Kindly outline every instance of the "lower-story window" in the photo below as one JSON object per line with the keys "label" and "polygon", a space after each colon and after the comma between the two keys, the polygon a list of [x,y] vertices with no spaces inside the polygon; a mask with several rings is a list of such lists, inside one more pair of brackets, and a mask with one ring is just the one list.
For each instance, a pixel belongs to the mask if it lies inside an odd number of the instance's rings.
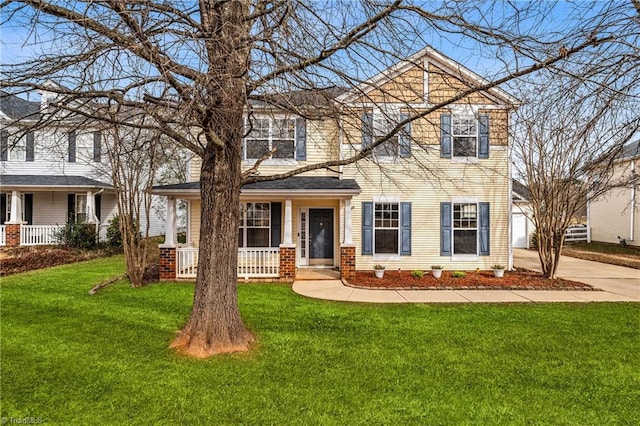
{"label": "lower-story window", "polygon": [[372,202],[362,202],[362,255],[381,255],[381,257],[406,256],[411,256],[411,202],[401,202],[387,199],[379,200]]}
{"label": "lower-story window", "polygon": [[473,203],[453,203],[453,254],[468,254],[477,255],[477,204]]}
{"label": "lower-story window", "polygon": [[270,203],[241,203],[241,214],[239,232],[239,247],[269,247],[271,239],[270,236]]}
{"label": "lower-story window", "polygon": [[441,216],[440,236],[441,250],[441,256],[486,256],[490,254],[490,207],[489,203],[470,200],[462,200],[458,202],[444,202],[440,204]]}
{"label": "lower-story window", "polygon": [[398,235],[399,229],[399,203],[375,203],[374,219],[374,233],[375,249],[374,253],[383,254],[398,254],[399,244],[399,239]]}

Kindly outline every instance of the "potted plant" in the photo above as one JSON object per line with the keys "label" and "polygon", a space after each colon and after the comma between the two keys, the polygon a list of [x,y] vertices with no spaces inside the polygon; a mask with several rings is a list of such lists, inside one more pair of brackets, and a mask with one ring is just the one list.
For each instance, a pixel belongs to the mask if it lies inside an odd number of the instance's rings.
{"label": "potted plant", "polygon": [[374,267],[374,271],[376,278],[383,278],[385,269],[385,266],[384,266],[380,264],[376,264]]}
{"label": "potted plant", "polygon": [[439,265],[432,265],[431,268],[432,275],[437,279],[439,279],[440,278],[442,274],[443,266]]}
{"label": "potted plant", "polygon": [[504,265],[496,264],[492,266],[492,269],[495,277],[499,278],[503,277],[504,273],[505,267]]}

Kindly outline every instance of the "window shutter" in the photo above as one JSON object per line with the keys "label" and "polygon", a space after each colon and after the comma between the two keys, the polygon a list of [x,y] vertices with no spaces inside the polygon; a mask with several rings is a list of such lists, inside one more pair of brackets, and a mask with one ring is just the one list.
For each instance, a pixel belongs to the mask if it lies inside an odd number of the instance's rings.
{"label": "window shutter", "polygon": [[440,203],[441,234],[440,238],[441,248],[441,256],[452,256],[452,230],[451,203]]}
{"label": "window shutter", "polygon": [[[402,130],[400,131],[398,139],[399,143],[399,156],[403,158],[407,158],[411,156],[411,136],[412,124],[411,122],[404,125]],[[402,113],[400,116],[400,121],[408,120],[411,116],[407,113]]]}
{"label": "window shutter", "polygon": [[306,118],[296,118],[296,159],[299,161],[306,161]]}
{"label": "window shutter", "polygon": [[372,142],[373,128],[373,111],[365,111],[362,115],[362,148],[363,150],[368,147]]}
{"label": "window shutter", "polygon": [[363,202],[362,205],[362,255],[373,255],[373,202]]}
{"label": "window shutter", "polygon": [[35,132],[31,131],[27,133],[26,138],[26,161],[29,162],[33,162],[34,160],[34,150],[35,152],[34,145],[34,133]]}
{"label": "window shutter", "polygon": [[98,131],[93,133],[93,161],[96,162],[101,162],[101,148],[102,136],[101,132]]}
{"label": "window shutter", "polygon": [[68,162],[75,162],[76,160],[76,134],[75,130],[73,130],[68,133]]}
{"label": "window shutter", "polygon": [[7,161],[8,157],[8,131],[4,130],[3,129],[0,133],[0,161]]}
{"label": "window shutter", "polygon": [[7,209],[7,194],[2,193],[4,194],[0,194],[0,224],[4,224],[8,220]]}
{"label": "window shutter", "polygon": [[75,221],[75,194],[70,193],[69,195],[68,193],[68,201],[67,218],[67,222],[70,223],[74,223]]}
{"label": "window shutter", "polygon": [[96,194],[94,198],[95,207],[95,211],[94,213],[99,222],[101,222],[101,195],[103,194]]}
{"label": "window shutter", "polygon": [[481,256],[488,256],[490,253],[490,207],[489,203],[479,203],[479,243],[480,247],[479,254]]}
{"label": "window shutter", "polygon": [[282,221],[281,217],[282,207],[282,203],[278,202],[272,202],[270,207],[271,235],[271,247],[279,247],[281,240],[281,225]]}
{"label": "window shutter", "polygon": [[489,115],[479,115],[479,135],[478,158],[489,158]]}
{"label": "window shutter", "polygon": [[451,148],[452,143],[451,114],[442,114],[440,118],[441,138],[440,136],[441,156],[443,158],[451,158],[452,146]]}
{"label": "window shutter", "polygon": [[401,233],[400,256],[410,256],[411,254],[411,202],[400,202],[401,216]]}
{"label": "window shutter", "polygon": [[33,224],[33,194],[25,194],[24,197],[24,221],[26,221],[28,226]]}

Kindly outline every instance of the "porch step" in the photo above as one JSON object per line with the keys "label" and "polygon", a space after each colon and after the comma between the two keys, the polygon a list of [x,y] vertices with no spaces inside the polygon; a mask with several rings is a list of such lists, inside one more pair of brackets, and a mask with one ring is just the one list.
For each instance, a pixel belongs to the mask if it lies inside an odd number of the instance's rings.
{"label": "porch step", "polygon": [[298,268],[295,280],[340,280],[340,272],[334,269],[322,268]]}

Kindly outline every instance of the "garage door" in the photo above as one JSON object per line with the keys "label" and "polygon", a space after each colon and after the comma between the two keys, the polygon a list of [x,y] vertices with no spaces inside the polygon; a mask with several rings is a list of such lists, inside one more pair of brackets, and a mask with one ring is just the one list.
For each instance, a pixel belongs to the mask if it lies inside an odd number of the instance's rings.
{"label": "garage door", "polygon": [[527,228],[527,217],[523,214],[514,213],[512,216],[512,244],[513,248],[526,248],[528,235]]}

